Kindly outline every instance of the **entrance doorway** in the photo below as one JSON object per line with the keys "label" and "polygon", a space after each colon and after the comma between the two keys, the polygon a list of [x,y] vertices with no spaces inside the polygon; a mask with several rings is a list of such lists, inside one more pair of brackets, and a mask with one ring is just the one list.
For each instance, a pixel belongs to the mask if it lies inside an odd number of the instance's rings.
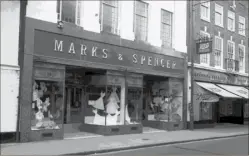
{"label": "entrance doorway", "polygon": [[66,94],[65,99],[65,110],[64,123],[68,124],[73,123],[80,123],[82,120],[83,122],[83,113],[82,115],[83,109],[83,104],[85,100],[84,95],[85,97],[85,93],[84,88],[83,86],[66,86],[65,91]]}

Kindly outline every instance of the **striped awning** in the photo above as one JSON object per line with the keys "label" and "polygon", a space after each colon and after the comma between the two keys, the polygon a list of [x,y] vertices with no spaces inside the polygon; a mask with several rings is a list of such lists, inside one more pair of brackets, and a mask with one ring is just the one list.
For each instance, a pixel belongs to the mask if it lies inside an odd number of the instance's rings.
{"label": "striped awning", "polygon": [[212,83],[200,82],[196,82],[197,84],[203,88],[204,88],[209,91],[222,97],[229,98],[241,98],[241,97],[234,94],[225,90],[226,89],[223,89],[220,87]]}
{"label": "striped awning", "polygon": [[234,94],[244,98],[249,99],[249,93],[248,89],[247,89],[243,87],[237,86],[225,85],[221,84],[217,84],[218,86],[228,91],[233,93]]}
{"label": "striped awning", "polygon": [[195,82],[194,83],[194,97],[196,101],[205,102],[217,102],[219,101],[219,97],[211,92],[205,89],[200,86]]}

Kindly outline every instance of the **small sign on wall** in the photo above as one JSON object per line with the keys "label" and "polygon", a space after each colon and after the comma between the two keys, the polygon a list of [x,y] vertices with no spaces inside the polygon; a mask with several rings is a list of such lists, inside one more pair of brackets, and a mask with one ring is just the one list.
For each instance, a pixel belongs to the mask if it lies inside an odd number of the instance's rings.
{"label": "small sign on wall", "polygon": [[196,44],[197,53],[200,54],[204,54],[213,52],[212,51],[212,40],[210,39],[201,39],[197,41]]}

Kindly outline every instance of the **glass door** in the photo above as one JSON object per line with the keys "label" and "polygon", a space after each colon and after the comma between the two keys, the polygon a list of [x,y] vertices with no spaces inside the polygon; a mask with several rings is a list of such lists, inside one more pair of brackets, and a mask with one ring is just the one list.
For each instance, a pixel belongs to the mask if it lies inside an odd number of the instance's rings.
{"label": "glass door", "polygon": [[64,90],[66,90],[65,109],[65,123],[79,123],[83,121],[83,104],[85,100],[85,92],[83,87],[69,86]]}

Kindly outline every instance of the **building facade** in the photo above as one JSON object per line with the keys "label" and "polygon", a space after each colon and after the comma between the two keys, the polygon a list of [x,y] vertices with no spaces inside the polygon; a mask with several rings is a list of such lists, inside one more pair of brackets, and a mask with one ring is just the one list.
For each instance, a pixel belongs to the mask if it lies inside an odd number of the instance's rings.
{"label": "building facade", "polygon": [[4,142],[4,140],[15,140],[15,136],[17,121],[18,100],[19,92],[19,85],[20,69],[18,61],[18,52],[19,54],[18,46],[19,28],[20,6],[20,1],[1,1],[1,65],[0,63],[1,69],[1,113],[0,111],[1,117],[1,124],[0,128],[1,142]]}
{"label": "building facade", "polygon": [[177,130],[186,128],[187,111],[186,107],[187,99],[187,79],[185,79],[187,65],[186,56],[186,1],[112,1],[59,1],[29,1],[26,10],[24,43],[25,47],[20,85],[20,113],[18,117],[21,142],[57,139],[61,139],[72,136],[72,133],[90,132],[105,135],[111,135],[133,133],[141,133],[144,126],[154,127],[169,130]]}
{"label": "building facade", "polygon": [[[203,1],[191,3],[190,1],[188,4],[188,19],[189,23],[187,23],[188,38],[189,74],[189,86],[188,103],[191,103],[191,89],[194,88],[193,103],[195,127],[204,126],[212,126],[216,123],[224,122],[235,123],[244,123],[248,118],[248,74],[249,70],[248,57],[248,1],[242,1],[232,0],[230,1]],[[199,50],[196,45],[197,40],[204,37],[211,38],[212,42],[212,48],[211,53],[202,54],[198,53]],[[193,54],[194,60],[194,69],[193,73],[194,83],[194,87],[191,87],[191,72],[190,63],[191,54]],[[192,32],[189,31],[191,27],[194,28]],[[211,96],[212,94],[216,96]]]}

